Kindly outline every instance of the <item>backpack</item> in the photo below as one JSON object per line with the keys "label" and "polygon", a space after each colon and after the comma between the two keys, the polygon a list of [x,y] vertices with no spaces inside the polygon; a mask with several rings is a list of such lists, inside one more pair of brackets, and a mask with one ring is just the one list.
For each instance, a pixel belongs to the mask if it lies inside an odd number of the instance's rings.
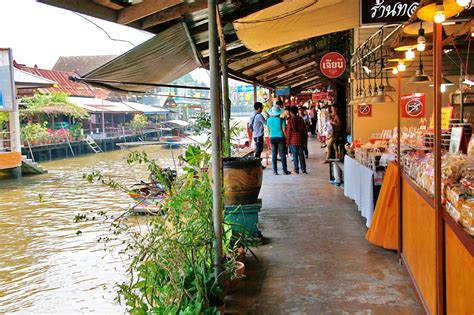
{"label": "backpack", "polygon": [[255,117],[260,114],[261,116],[262,114],[260,113],[256,113],[252,118],[249,124],[249,128],[252,132],[253,134],[254,130],[254,125]]}

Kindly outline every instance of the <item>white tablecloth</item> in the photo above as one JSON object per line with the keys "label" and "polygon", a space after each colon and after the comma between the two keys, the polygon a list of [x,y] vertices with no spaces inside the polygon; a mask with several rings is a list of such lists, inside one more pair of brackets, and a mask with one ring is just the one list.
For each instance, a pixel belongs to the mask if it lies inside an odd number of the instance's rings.
{"label": "white tablecloth", "polygon": [[344,159],[344,195],[349,198],[355,201],[361,214],[367,221],[366,226],[370,227],[371,222],[374,211],[374,198],[373,175],[373,171],[357,162],[357,161],[346,155]]}

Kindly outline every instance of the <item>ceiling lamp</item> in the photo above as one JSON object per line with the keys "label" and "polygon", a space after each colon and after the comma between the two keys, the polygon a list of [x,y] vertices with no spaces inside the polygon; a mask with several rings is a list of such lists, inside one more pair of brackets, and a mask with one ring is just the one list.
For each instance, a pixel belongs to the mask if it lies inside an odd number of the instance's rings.
{"label": "ceiling lamp", "polygon": [[470,5],[471,1],[469,0],[456,0],[456,2],[459,6],[464,7],[466,7]]}
{"label": "ceiling lamp", "polygon": [[434,3],[430,3],[421,7],[417,10],[417,17],[422,20],[425,21],[438,23],[442,23],[446,20],[456,15],[464,10],[464,6],[459,6],[456,2],[456,0],[444,0],[442,1],[438,0]]}
{"label": "ceiling lamp", "polygon": [[428,34],[433,32],[433,22],[420,21],[419,22],[411,23],[404,26],[403,31],[405,33],[409,35],[419,35],[419,31],[421,27],[424,29],[425,34]]}
{"label": "ceiling lamp", "polygon": [[403,61],[399,61],[398,65],[397,66],[397,70],[398,72],[396,73],[406,71],[406,66],[404,62]]}
{"label": "ceiling lamp", "polygon": [[414,53],[413,49],[408,49],[405,53],[405,59],[412,60],[416,59],[415,58],[415,51]]}
{"label": "ceiling lamp", "polygon": [[395,66],[392,70],[392,74],[397,75],[399,72],[398,68],[396,67]]}
{"label": "ceiling lamp", "polygon": [[416,71],[415,76],[411,77],[408,83],[417,84],[423,83],[427,83],[431,81],[431,78],[427,75],[424,72],[421,55],[421,53],[420,51],[419,65],[418,69]]}
{"label": "ceiling lamp", "polygon": [[421,22],[420,27],[420,28],[418,32],[417,45],[416,47],[417,51],[425,51],[426,47],[426,44],[425,31]]}

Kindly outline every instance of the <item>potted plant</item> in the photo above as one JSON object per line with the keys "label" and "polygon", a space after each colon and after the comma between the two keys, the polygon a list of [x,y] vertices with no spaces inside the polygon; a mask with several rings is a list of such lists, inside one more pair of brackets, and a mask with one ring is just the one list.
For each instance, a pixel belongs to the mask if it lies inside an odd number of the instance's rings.
{"label": "potted plant", "polygon": [[223,159],[224,181],[224,203],[227,205],[252,204],[257,203],[260,190],[262,184],[263,172],[260,159],[252,157],[229,157]]}

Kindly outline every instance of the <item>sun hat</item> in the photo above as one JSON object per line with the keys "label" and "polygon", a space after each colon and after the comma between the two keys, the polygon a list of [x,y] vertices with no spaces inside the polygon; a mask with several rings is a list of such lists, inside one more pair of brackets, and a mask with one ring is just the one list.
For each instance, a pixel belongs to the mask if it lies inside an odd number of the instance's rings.
{"label": "sun hat", "polygon": [[282,114],[284,110],[279,108],[277,105],[275,105],[268,111],[268,115],[273,116],[280,116],[280,114]]}

